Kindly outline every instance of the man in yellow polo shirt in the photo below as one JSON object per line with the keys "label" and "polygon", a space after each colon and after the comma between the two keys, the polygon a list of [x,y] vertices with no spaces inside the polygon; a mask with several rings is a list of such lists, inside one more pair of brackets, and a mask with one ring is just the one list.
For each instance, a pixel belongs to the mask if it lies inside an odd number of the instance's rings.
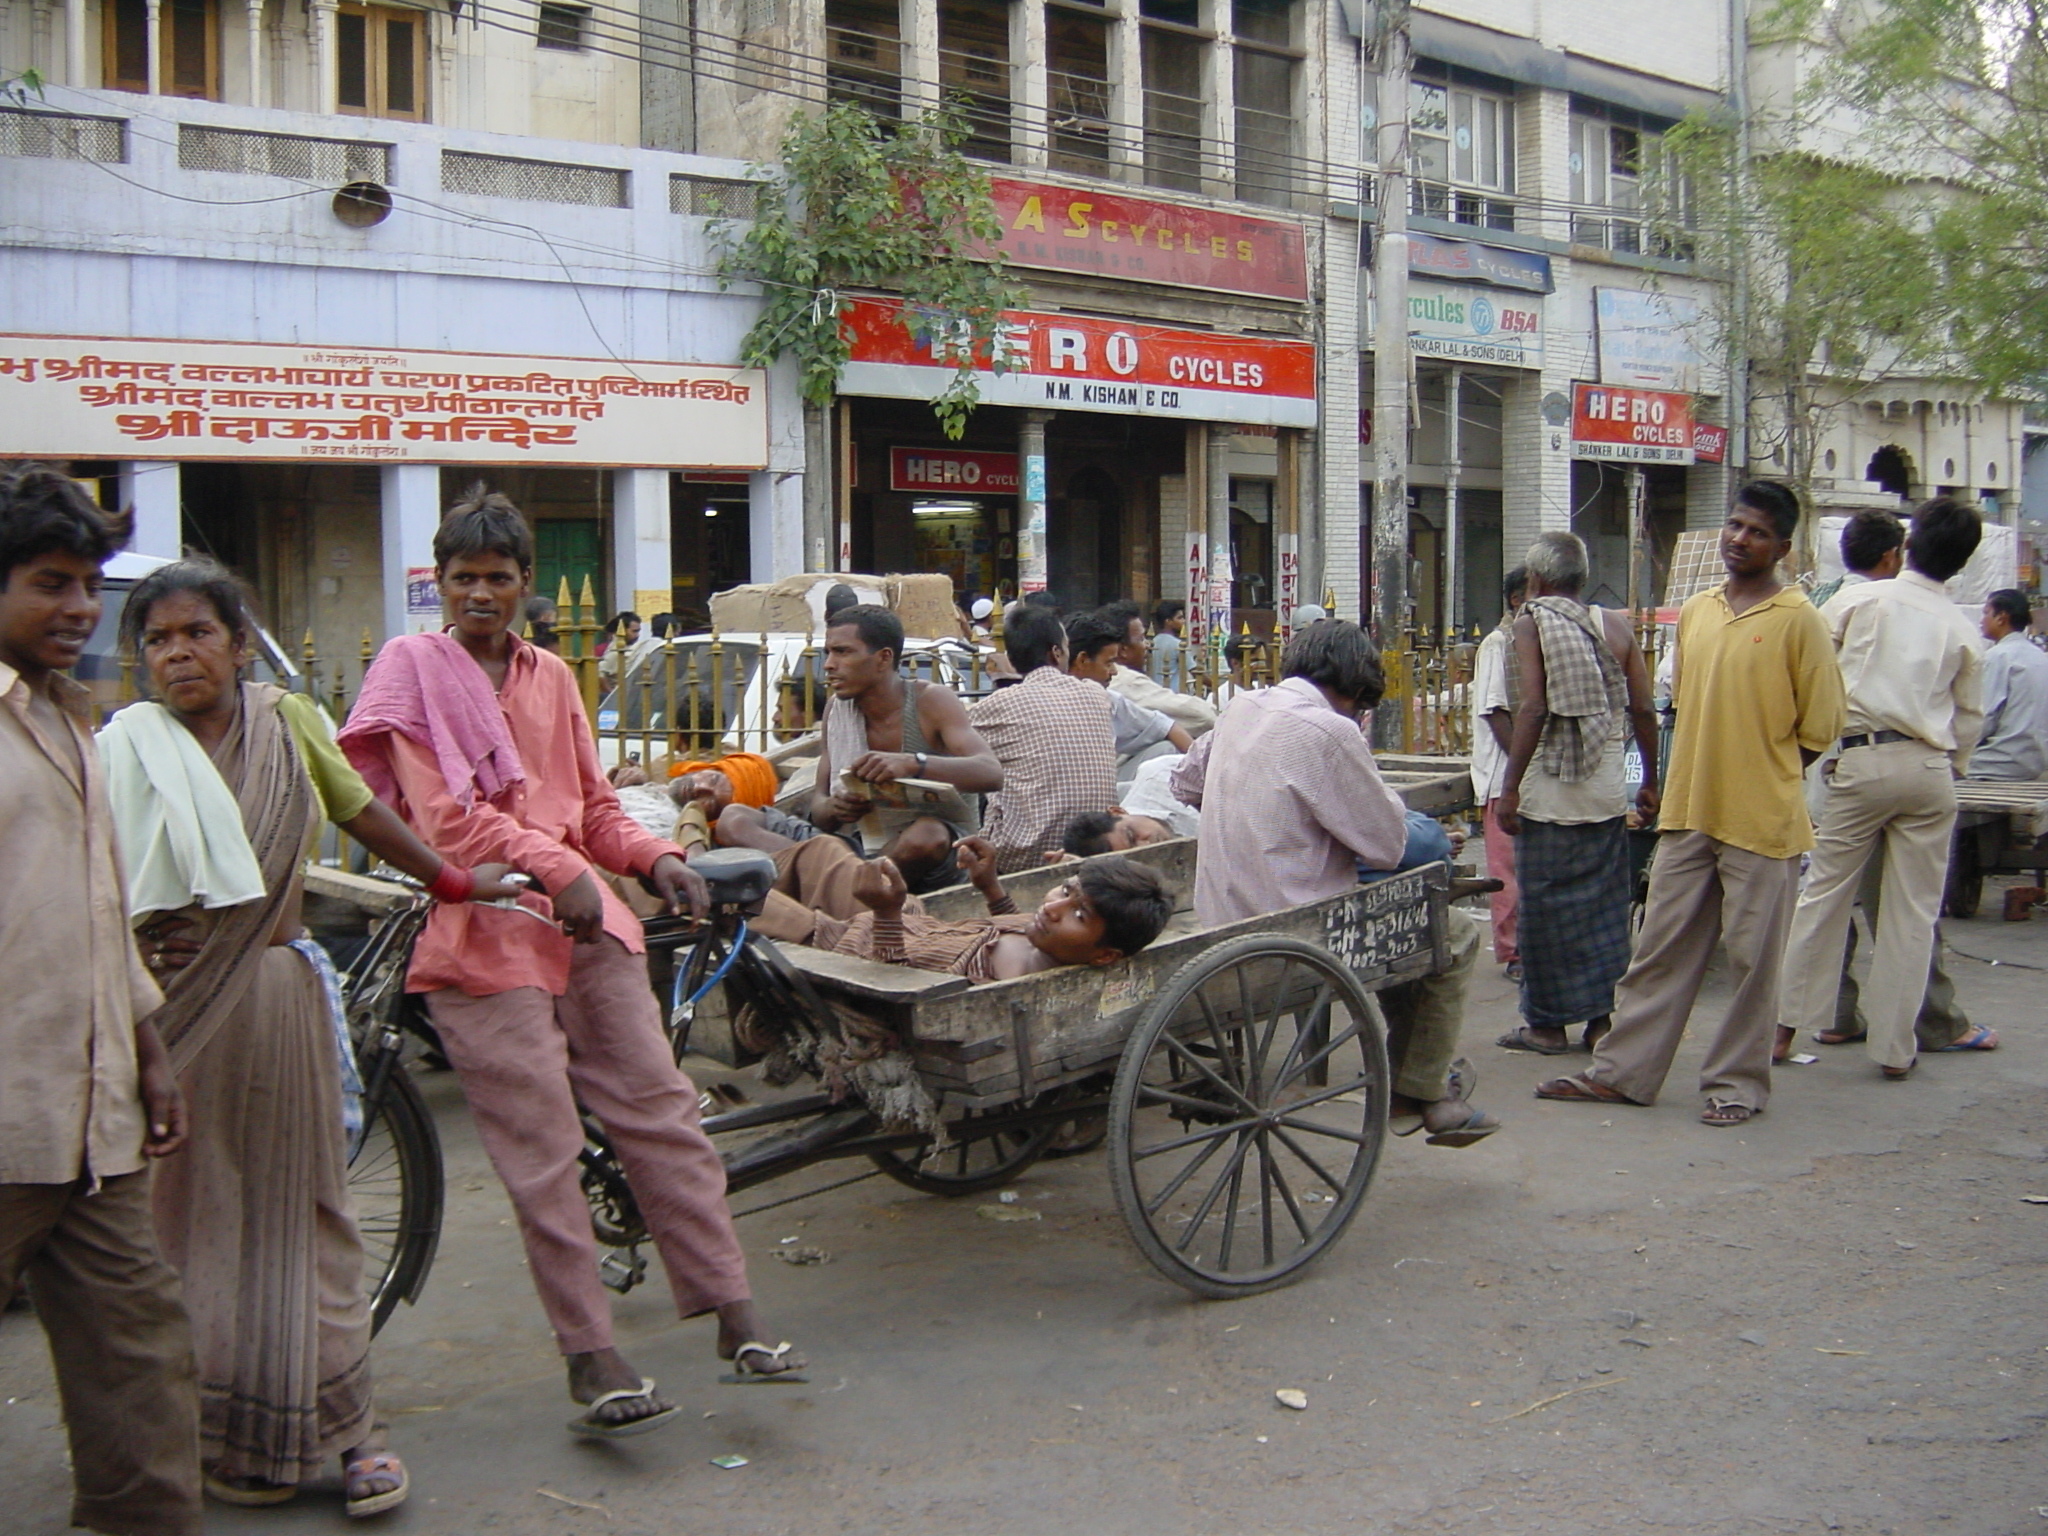
{"label": "man in yellow polo shirt", "polygon": [[1704,1123],[1739,1126],[1763,1110],[1767,1099],[1781,963],[1797,891],[1800,855],[1815,845],[1803,793],[1803,770],[1842,734],[1843,687],[1828,629],[1802,593],[1777,581],[1776,565],[1788,554],[1800,511],[1795,494],[1779,483],[1758,480],[1743,488],[1724,526],[1720,550],[1727,580],[1687,601],[1680,614],[1673,690],[1677,713],[1646,911],[1632,963],[1616,989],[1614,1023],[1585,1072],[1545,1082],[1535,1091],[1541,1098],[1604,1104],[1653,1104],[1663,1084],[1717,945],[1724,945],[1734,992],[1701,1066]]}

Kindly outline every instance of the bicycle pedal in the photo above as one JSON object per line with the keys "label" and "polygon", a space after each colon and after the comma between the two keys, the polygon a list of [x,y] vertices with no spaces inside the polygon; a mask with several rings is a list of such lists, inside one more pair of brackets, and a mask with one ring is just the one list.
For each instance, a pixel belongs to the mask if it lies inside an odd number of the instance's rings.
{"label": "bicycle pedal", "polygon": [[645,1280],[647,1271],[647,1262],[637,1249],[612,1249],[599,1257],[600,1282],[607,1288],[621,1295],[625,1294]]}

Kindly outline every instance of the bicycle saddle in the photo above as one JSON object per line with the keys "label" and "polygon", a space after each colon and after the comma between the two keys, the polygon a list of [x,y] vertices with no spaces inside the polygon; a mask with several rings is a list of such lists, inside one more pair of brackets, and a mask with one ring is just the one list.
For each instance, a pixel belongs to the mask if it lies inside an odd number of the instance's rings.
{"label": "bicycle saddle", "polygon": [[777,871],[773,858],[759,850],[728,848],[700,852],[688,865],[705,880],[713,905],[730,907],[758,907],[774,885]]}

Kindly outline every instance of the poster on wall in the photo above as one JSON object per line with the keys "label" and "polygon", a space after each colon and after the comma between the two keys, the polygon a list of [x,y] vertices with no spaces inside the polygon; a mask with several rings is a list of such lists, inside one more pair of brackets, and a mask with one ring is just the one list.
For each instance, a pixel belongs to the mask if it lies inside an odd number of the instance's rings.
{"label": "poster on wall", "polygon": [[369,349],[0,334],[0,456],[68,459],[290,461],[315,460],[764,469],[767,452],[766,378],[759,370],[628,361]]}
{"label": "poster on wall", "polygon": [[1697,300],[1667,293],[1596,286],[1594,293],[1599,378],[1602,383],[1696,395],[1701,387],[1700,335],[1701,313]]}

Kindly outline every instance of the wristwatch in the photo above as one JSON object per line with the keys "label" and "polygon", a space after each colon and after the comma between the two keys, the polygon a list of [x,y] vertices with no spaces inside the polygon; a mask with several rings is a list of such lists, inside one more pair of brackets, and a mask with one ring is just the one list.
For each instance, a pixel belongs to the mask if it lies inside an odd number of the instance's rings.
{"label": "wristwatch", "polygon": [[925,772],[928,760],[928,754],[921,751],[913,754],[916,767],[916,774],[922,778]]}

